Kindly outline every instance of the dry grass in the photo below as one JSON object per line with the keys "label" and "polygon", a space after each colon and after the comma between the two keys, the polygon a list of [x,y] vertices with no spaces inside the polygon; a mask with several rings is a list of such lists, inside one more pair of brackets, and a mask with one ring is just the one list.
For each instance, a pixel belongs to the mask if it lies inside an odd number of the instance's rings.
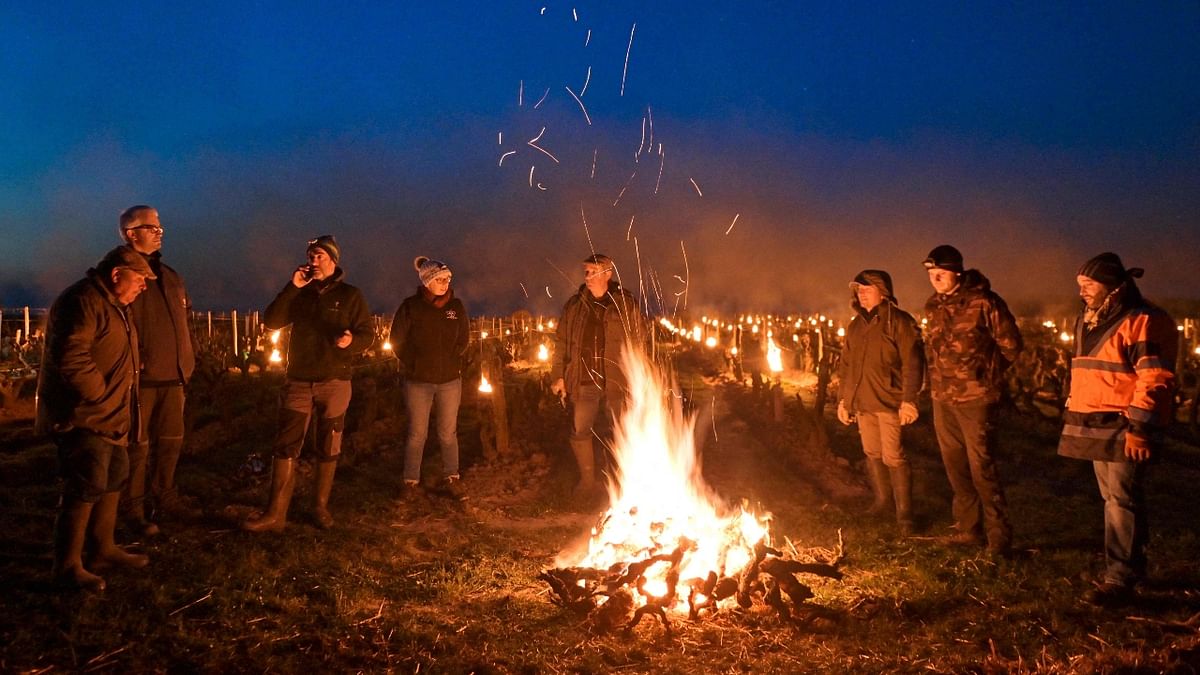
{"label": "dry grass", "polygon": [[[0,671],[407,672],[547,673],[570,672],[1193,672],[1200,667],[1198,512],[1192,491],[1200,472],[1181,463],[1164,463],[1152,474],[1152,580],[1138,605],[1119,612],[1098,610],[1079,601],[1100,561],[1100,506],[1087,466],[1053,457],[1054,428],[1046,422],[1014,417],[1002,419],[1003,470],[1022,554],[1015,560],[992,559],[978,551],[949,550],[927,539],[897,541],[888,522],[859,517],[860,502],[838,498],[797,468],[793,430],[770,423],[767,407],[739,388],[722,388],[728,414],[705,455],[706,475],[723,495],[747,498],[775,513],[775,532],[802,546],[830,545],[842,529],[848,550],[843,581],[808,579],[816,593],[811,614],[785,625],[773,610],[725,611],[694,624],[677,617],[670,640],[656,622],[645,621],[630,634],[596,634],[586,620],[552,606],[535,574],[587,530],[591,515],[572,511],[568,495],[573,476],[565,448],[565,417],[547,406],[538,421],[513,426],[520,459],[489,465],[480,462],[473,402],[464,404],[463,438],[470,498],[464,505],[438,496],[401,503],[395,497],[402,465],[397,416],[381,413],[370,447],[359,447],[338,474],[332,505],[340,526],[327,533],[308,521],[308,478],[301,484],[286,534],[253,536],[237,530],[231,517],[260,502],[264,486],[236,477],[246,456],[269,442],[270,387],[258,380],[237,380],[198,412],[195,451],[181,467],[184,486],[203,500],[210,516],[140,545],[154,560],[147,573],[114,573],[104,597],[56,593],[46,583],[55,495],[53,449],[29,438],[25,422],[6,424],[0,461],[7,487],[0,496],[0,525],[3,529]],[[927,422],[921,422],[910,439],[926,538],[944,532],[949,519],[948,492]],[[853,432],[833,430],[833,454],[852,464],[860,453]],[[381,387],[381,412],[394,406],[390,390]]]}

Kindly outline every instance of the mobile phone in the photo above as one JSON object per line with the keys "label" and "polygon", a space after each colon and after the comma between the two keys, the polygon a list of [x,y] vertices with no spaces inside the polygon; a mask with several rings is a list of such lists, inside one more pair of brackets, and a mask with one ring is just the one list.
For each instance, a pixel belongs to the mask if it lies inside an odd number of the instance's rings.
{"label": "mobile phone", "polygon": [[310,280],[313,278],[315,271],[314,267],[311,265],[306,265],[302,271],[302,275],[305,280]]}

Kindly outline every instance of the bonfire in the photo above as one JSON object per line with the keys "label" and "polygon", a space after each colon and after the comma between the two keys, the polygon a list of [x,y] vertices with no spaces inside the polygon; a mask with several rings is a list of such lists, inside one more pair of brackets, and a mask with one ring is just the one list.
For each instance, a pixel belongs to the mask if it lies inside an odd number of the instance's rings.
{"label": "bonfire", "polygon": [[670,632],[669,614],[685,614],[696,620],[705,609],[711,612],[733,603],[747,609],[756,601],[771,605],[789,619],[795,607],[814,594],[793,575],[803,572],[837,579],[841,548],[819,560],[792,550],[790,557],[772,545],[769,513],[751,511],[746,504],[730,506],[704,482],[694,440],[695,417],[686,414],[665,372],[632,347],[624,350],[623,367],[629,386],[625,410],[615,424],[612,452],[614,462],[608,484],[609,507],[592,530],[585,549],[561,553],[554,567],[539,576],[550,585],[555,602],[573,610],[591,614],[600,630],[623,624],[629,630],[648,614],[656,615]]}

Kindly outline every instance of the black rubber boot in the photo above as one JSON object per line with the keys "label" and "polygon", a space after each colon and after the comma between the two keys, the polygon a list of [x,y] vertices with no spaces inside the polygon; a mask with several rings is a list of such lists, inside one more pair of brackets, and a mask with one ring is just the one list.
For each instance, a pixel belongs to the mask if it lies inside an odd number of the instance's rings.
{"label": "black rubber boot", "polygon": [[328,503],[333,483],[334,476],[337,466],[337,460],[318,463],[316,479],[314,517],[317,525],[322,529],[330,529],[335,525],[334,520],[328,509]]}

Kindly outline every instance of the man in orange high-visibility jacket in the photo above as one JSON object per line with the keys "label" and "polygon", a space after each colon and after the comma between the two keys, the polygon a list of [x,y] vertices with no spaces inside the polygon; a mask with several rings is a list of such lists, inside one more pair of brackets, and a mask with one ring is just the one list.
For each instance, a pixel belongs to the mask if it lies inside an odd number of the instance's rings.
{"label": "man in orange high-visibility jacket", "polygon": [[1100,583],[1085,596],[1094,604],[1113,606],[1123,604],[1132,598],[1134,584],[1144,576],[1146,567],[1145,546],[1148,536],[1143,483],[1147,462],[1159,452],[1162,432],[1170,420],[1177,344],[1175,323],[1167,313],[1143,299],[1134,279],[1143,276],[1140,268],[1125,269],[1118,255],[1107,251],[1085,262],[1076,275],[1085,309],[1076,323],[1074,356],[1071,365],[1071,383],[1058,455],[1092,461],[1104,507],[1106,570]]}

